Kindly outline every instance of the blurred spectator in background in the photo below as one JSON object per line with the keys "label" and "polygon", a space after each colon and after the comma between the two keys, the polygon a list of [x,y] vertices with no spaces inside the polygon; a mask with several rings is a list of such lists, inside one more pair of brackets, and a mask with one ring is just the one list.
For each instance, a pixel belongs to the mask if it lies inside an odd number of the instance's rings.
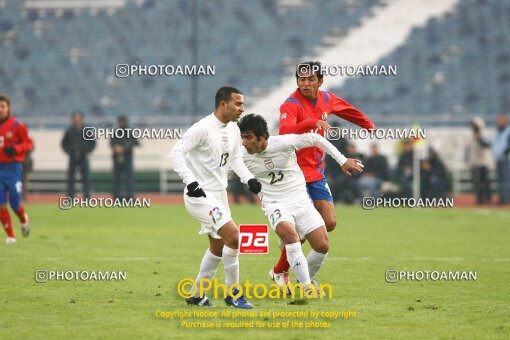
{"label": "blurred spectator in background", "polygon": [[[341,194],[342,186],[341,188],[345,176],[342,171],[337,162],[326,154],[324,155],[325,161],[325,174],[334,202],[339,202],[343,201],[342,192]],[[334,138],[327,138],[341,153],[345,155],[348,142],[348,139],[343,138],[340,134]],[[340,129],[341,125],[338,121],[334,121],[331,123],[331,127]]]}
{"label": "blurred spectator in background", "polygon": [[371,146],[371,154],[364,164],[365,166],[364,170],[359,181],[359,189],[363,197],[380,197],[380,187],[383,182],[389,180],[389,171],[387,159],[385,156],[379,154],[378,144],[374,143]]}
{"label": "blurred spectator in background", "polygon": [[237,204],[241,203],[241,197],[245,197],[250,203],[251,204],[255,204],[255,196],[248,189],[246,185],[241,182],[239,176],[238,178],[237,174],[234,173],[229,181],[229,187],[228,191],[232,194],[235,202]]}
{"label": "blurred spectator in background", "polygon": [[480,117],[476,117],[471,120],[470,125],[473,133],[473,137],[470,142],[466,154],[466,160],[468,165],[471,169],[472,177],[476,198],[477,204],[491,203],[491,193],[489,180],[490,154],[490,144],[485,134],[485,121]]}
{"label": "blurred spectator in background", "polygon": [[496,161],[498,181],[499,197],[499,204],[510,204],[510,126],[507,125],[508,123],[506,116],[502,114],[498,116],[497,123],[497,132],[492,147],[493,154]]}
{"label": "blurred spectator in background", "polygon": [[396,178],[401,188],[401,196],[404,197],[409,198],[413,197],[412,183],[413,181],[413,159],[414,155],[413,148],[413,141],[410,139],[403,141],[403,151],[399,158],[399,159],[396,171]]}
{"label": "blurred spectator in background", "polygon": [[[361,174],[354,174],[350,177],[345,176],[337,163],[330,157],[326,157],[326,178],[330,187],[331,192],[335,202],[342,202],[350,204],[353,203],[361,197],[358,190],[358,181]],[[343,153],[345,157],[359,159],[364,163],[364,156],[356,152],[355,145],[349,142],[347,142]]]}
{"label": "blurred spectator in background", "polygon": [[437,153],[433,148],[429,148],[427,158],[421,162],[421,198],[445,198],[448,186],[448,175],[444,164]]}
{"label": "blurred spectator in background", "polygon": [[[341,169],[333,158],[326,155],[325,160],[325,173],[326,179],[330,189],[333,199],[335,203],[341,202],[341,191],[343,190],[342,185],[345,176]],[[329,140],[334,144],[335,141]],[[341,153],[345,155],[344,151]]]}
{"label": "blurred spectator in background", "polygon": [[[113,159],[113,198],[134,198],[135,190],[135,184],[133,164],[133,147],[140,145],[137,139],[133,137],[125,131],[123,134],[117,132],[111,140],[111,147],[113,151],[112,155]],[[118,119],[118,130],[124,130],[128,128],[128,119],[124,116],[120,116]],[[122,180],[123,176],[126,189],[126,194],[122,195],[121,190]]]}
{"label": "blurred spectator in background", "polygon": [[88,158],[89,153],[91,153],[95,147],[96,143],[94,139],[88,140],[83,138],[84,123],[83,114],[77,111],[72,114],[72,124],[66,131],[61,143],[61,145],[65,153],[69,154],[69,163],[67,181],[67,193],[69,197],[73,198],[75,194],[74,186],[75,182],[75,173],[78,167],[80,170],[83,186],[83,194],[85,198],[90,198],[91,191],[90,186],[90,182]]}

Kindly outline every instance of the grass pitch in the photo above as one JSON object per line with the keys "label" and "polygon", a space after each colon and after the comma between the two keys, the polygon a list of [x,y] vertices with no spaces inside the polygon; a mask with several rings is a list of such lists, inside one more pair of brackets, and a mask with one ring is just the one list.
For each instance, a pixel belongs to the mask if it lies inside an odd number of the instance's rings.
{"label": "grass pitch", "polygon": [[[181,319],[164,319],[155,317],[157,311],[200,311],[204,309],[187,306],[177,294],[177,283],[181,278],[195,277],[202,256],[208,244],[206,237],[198,235],[198,225],[180,205],[155,205],[147,209],[76,209],[61,212],[56,205],[31,205],[27,207],[31,219],[32,233],[28,239],[22,239],[19,223],[15,222],[19,242],[15,245],[0,244],[0,338],[219,338],[230,337],[248,339],[270,338],[299,339],[314,337],[337,338],[510,338],[510,247],[510,212],[502,210],[464,209],[383,209],[365,211],[358,207],[337,206],[338,227],[330,236],[330,251],[325,266],[317,277],[320,282],[332,284],[334,297],[296,305],[294,300],[251,299],[257,312],[287,311],[356,311],[356,317],[333,319],[321,318],[314,321],[329,323],[329,328],[268,328],[269,324],[288,321],[307,322],[311,319],[275,318],[187,318],[189,322],[199,320],[217,323],[255,320],[266,323],[264,328],[240,329],[188,329],[181,326]],[[404,281],[387,284],[384,272],[389,269],[413,270],[477,271],[477,281]],[[127,271],[127,281],[53,281],[36,284],[34,272],[39,269],[58,270]],[[276,235],[270,232],[270,255],[241,255],[241,282],[268,283],[267,273],[279,254]],[[261,210],[255,206],[231,206],[236,223],[266,223]],[[213,299],[215,306],[207,310],[221,312],[227,310],[222,299]],[[220,264],[217,277],[223,283],[223,271]]]}

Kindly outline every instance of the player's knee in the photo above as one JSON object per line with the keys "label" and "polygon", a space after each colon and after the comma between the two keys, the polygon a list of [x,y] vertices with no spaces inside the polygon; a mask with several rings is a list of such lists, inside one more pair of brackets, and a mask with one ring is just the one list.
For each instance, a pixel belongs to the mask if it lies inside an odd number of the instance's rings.
{"label": "player's knee", "polygon": [[288,244],[296,243],[300,241],[299,236],[297,234],[293,235],[292,234],[290,235],[286,235],[286,236],[282,238],[282,240],[285,245]]}
{"label": "player's knee", "polygon": [[319,248],[315,250],[318,252],[324,254],[328,253],[329,249],[329,243],[326,239],[325,241],[320,243],[318,247]]}
{"label": "player's knee", "polygon": [[239,230],[236,225],[232,222],[228,222],[219,229],[218,233],[221,238],[226,246],[233,249],[238,249],[239,245]]}
{"label": "player's knee", "polygon": [[289,244],[297,242],[299,242],[299,237],[293,225],[287,222],[280,222],[276,227],[276,232],[284,244]]}
{"label": "player's knee", "polygon": [[234,249],[238,249],[239,247],[239,233],[237,229],[236,230],[228,235],[225,240],[225,245],[226,245],[230,248]]}
{"label": "player's knee", "polygon": [[233,249],[238,249],[239,247],[239,245],[238,238],[234,238],[236,239],[232,239],[229,243],[229,247]]}
{"label": "player's knee", "polygon": [[2,211],[7,210],[7,205],[5,204],[1,204],[0,207],[1,212]]}
{"label": "player's knee", "polygon": [[329,242],[327,238],[324,238],[322,239],[314,245],[313,249],[317,252],[324,254],[328,253],[329,249]]}
{"label": "player's knee", "polygon": [[218,257],[222,257],[222,250],[223,246],[219,249],[214,247],[210,247],[209,250],[212,254]]}
{"label": "player's knee", "polygon": [[336,220],[329,220],[331,221],[326,221],[326,228],[328,232],[329,232],[333,231],[336,227],[337,223]]}
{"label": "player's knee", "polygon": [[222,249],[223,251],[224,244],[223,240],[210,238],[210,244],[209,251],[214,255],[220,257],[222,256]]}
{"label": "player's knee", "polygon": [[310,240],[310,244],[313,250],[320,253],[326,254],[329,250],[329,241],[328,234],[325,232],[321,231],[321,232],[317,234],[311,239]]}

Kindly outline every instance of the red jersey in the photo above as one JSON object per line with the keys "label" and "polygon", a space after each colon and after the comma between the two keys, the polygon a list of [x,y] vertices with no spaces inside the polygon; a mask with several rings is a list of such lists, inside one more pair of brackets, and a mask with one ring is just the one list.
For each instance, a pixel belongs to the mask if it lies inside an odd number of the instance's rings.
{"label": "red jersey", "polygon": [[[26,154],[28,151],[32,150],[33,143],[31,138],[25,125],[15,118],[9,115],[7,119],[0,123],[0,163],[23,162]],[[11,145],[16,150],[16,154],[12,157],[5,154],[3,148]]]}
{"label": "red jersey", "polygon": [[[280,117],[279,134],[299,134],[311,132],[317,132],[324,136],[324,130],[316,131],[316,125],[319,120],[327,120],[328,115],[333,114],[366,129],[374,129],[374,124],[363,113],[344,100],[340,98],[328,91],[319,91],[315,104],[300,93],[299,88],[280,106]],[[324,178],[324,173],[323,150],[317,147],[311,147],[296,151],[298,164],[303,172],[307,183],[317,181]]]}

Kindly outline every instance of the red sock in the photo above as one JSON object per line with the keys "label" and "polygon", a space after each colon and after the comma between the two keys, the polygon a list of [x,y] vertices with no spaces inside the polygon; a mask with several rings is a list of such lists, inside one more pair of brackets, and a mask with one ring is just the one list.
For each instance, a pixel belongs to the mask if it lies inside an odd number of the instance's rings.
{"label": "red sock", "polygon": [[3,208],[4,209],[0,209],[0,220],[6,233],[9,237],[15,237],[14,232],[12,228],[11,218],[9,213],[7,209]]}
{"label": "red sock", "polygon": [[281,255],[278,262],[274,268],[274,272],[277,273],[281,273],[290,271],[289,270],[290,266],[287,260],[287,256],[285,246],[282,251]]}
{"label": "red sock", "polygon": [[15,212],[19,219],[21,223],[26,223],[26,216],[24,206],[25,205],[21,204],[19,210],[15,211]]}

